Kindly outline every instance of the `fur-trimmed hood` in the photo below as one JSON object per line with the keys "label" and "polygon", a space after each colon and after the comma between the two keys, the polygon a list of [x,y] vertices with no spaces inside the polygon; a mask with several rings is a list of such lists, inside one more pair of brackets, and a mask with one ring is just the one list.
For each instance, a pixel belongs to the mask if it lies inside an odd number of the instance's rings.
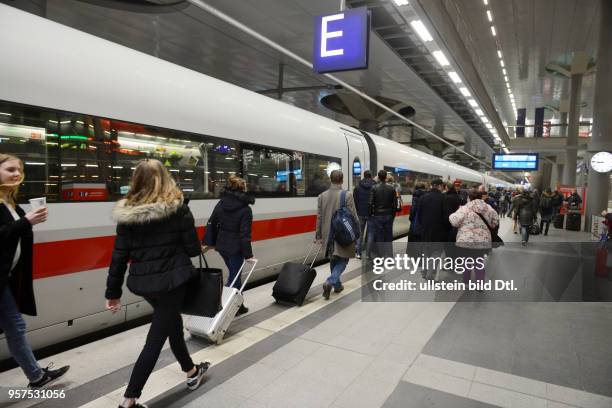
{"label": "fur-trimmed hood", "polygon": [[171,203],[162,202],[132,206],[127,206],[125,198],[119,201],[118,201],[113,211],[112,216],[113,221],[119,224],[142,224],[166,218],[177,212],[179,208],[183,205],[183,200],[175,200]]}

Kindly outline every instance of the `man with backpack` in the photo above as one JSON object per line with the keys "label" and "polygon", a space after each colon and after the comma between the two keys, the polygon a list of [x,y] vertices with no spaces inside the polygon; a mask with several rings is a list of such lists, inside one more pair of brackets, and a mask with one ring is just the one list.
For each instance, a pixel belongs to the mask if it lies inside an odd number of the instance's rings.
{"label": "man with backpack", "polygon": [[330,296],[332,287],[335,293],[339,293],[344,289],[340,277],[347,265],[349,258],[355,258],[355,243],[359,237],[359,227],[358,218],[352,193],[342,189],[343,173],[339,170],[333,170],[330,175],[331,184],[328,190],[318,195],[317,216],[315,242],[322,245],[326,250],[326,254],[330,259],[331,274],[323,285],[323,297],[327,300]]}
{"label": "man with backpack", "polygon": [[373,236],[372,231],[368,231],[368,237],[366,242],[365,230],[369,217],[369,209],[368,207],[371,190],[375,183],[373,179],[370,170],[366,170],[363,174],[363,178],[355,188],[354,187],[353,195],[360,225],[360,237],[357,241],[356,247],[357,259],[361,259],[362,248],[365,243],[366,254],[369,258],[371,247],[371,243],[373,240]]}

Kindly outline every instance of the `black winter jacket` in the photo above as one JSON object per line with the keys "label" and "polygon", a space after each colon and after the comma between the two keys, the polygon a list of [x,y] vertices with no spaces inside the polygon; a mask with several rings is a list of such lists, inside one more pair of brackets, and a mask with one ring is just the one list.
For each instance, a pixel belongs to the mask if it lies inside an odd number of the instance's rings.
{"label": "black winter jacket", "polygon": [[444,206],[444,196],[440,190],[432,189],[421,197],[419,201],[419,212],[417,216],[422,231],[421,240],[424,242],[447,242],[449,237],[450,229],[448,219],[445,219]]}
{"label": "black winter jacket", "polygon": [[421,232],[420,226],[416,220],[417,215],[418,217],[419,208],[419,204],[420,198],[426,193],[421,189],[416,189],[412,195],[412,201],[409,215],[409,219],[411,223],[410,226],[410,234],[420,236]]}
{"label": "black winter jacket", "polygon": [[[17,206],[16,211],[21,218],[16,222],[7,207],[2,203],[0,203],[0,253],[0,290],[3,290],[8,284],[14,297],[19,311],[24,314],[35,316],[37,314],[33,286],[32,257],[33,259],[33,237],[32,226],[25,217],[25,212],[21,207]],[[17,246],[19,239],[20,241],[21,253],[20,258],[9,278],[9,274],[13,261]]]}
{"label": "black winter jacket", "polygon": [[461,198],[458,193],[453,187],[444,194],[443,207],[444,216],[444,220],[449,230],[448,242],[455,242],[458,230],[450,224],[449,216],[458,210],[461,205]]}
{"label": "black winter jacket", "polygon": [[354,188],[353,197],[355,204],[356,210],[359,217],[365,217],[369,215],[369,201],[372,188],[375,184],[374,180],[370,178],[371,179],[363,179],[359,182],[358,186]]}
{"label": "black winter jacket", "polygon": [[[213,211],[210,222],[219,224],[218,233],[215,246],[217,251],[223,255],[227,256],[240,254],[247,259],[253,257],[251,242],[252,220],[253,220],[252,211],[249,205],[254,204],[255,198],[239,190],[227,190],[221,194],[221,199]],[[210,243],[204,243],[210,246]]]}
{"label": "black winter jacket", "polygon": [[396,195],[395,188],[391,185],[387,183],[381,183],[379,182],[373,186],[371,192],[369,200],[369,215],[395,215],[396,199]]}
{"label": "black winter jacket", "polygon": [[113,211],[113,219],[118,223],[116,239],[107,281],[106,299],[117,299],[121,297],[124,278],[128,263],[130,264],[127,286],[133,293],[143,296],[168,292],[184,284],[197,274],[190,258],[201,254],[200,242],[195,228],[193,215],[187,205],[177,200],[173,204],[157,203],[134,206],[125,206],[125,200],[120,200]]}

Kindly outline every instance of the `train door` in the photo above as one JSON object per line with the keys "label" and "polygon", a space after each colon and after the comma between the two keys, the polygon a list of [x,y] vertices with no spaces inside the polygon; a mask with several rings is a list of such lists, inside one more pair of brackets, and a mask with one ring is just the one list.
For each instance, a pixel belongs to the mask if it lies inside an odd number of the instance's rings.
{"label": "train door", "polygon": [[347,142],[348,154],[347,166],[345,168],[345,174],[349,175],[347,178],[345,185],[351,191],[359,182],[363,172],[369,168],[369,158],[367,155],[367,147],[364,138],[360,135],[356,135],[345,131],[344,134]]}

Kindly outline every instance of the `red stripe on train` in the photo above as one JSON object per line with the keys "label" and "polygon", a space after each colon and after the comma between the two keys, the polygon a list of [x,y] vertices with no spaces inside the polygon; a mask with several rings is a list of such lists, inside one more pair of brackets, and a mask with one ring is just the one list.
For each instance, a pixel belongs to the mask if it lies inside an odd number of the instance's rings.
{"label": "red stripe on train", "polygon": [[[109,267],[111,260],[115,236],[97,237],[39,243],[34,244],[34,262],[33,269],[34,279],[38,279]],[[312,215],[254,221],[252,227],[252,241],[259,241],[306,233],[314,231],[316,227],[316,216]],[[398,215],[407,215],[410,207],[404,204],[402,211]],[[204,227],[197,227],[198,234],[202,239],[204,232]]]}

